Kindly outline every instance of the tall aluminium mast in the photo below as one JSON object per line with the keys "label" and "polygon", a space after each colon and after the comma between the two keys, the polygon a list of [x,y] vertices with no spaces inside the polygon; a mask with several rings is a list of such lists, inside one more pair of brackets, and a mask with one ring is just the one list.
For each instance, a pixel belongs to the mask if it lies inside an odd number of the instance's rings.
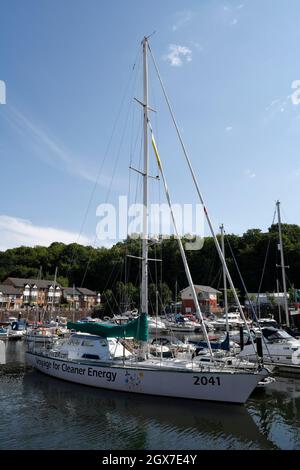
{"label": "tall aluminium mast", "polygon": [[143,102],[143,111],[144,119],[143,117],[144,140],[144,158],[143,181],[143,225],[142,248],[142,272],[141,295],[141,312],[148,314],[148,183],[149,161],[148,129],[148,58],[147,54],[148,50],[148,38],[145,36],[142,42],[143,52],[143,91],[144,95]]}
{"label": "tall aluminium mast", "polygon": [[285,267],[282,236],[281,220],[280,207],[280,202],[279,199],[276,203],[277,208],[278,220],[279,241],[280,247],[281,264],[282,274],[282,278],[284,294],[284,304],[286,319],[286,325],[290,327],[289,314],[288,306],[287,293],[286,282]]}
{"label": "tall aluminium mast", "polygon": [[[227,286],[227,282],[226,271],[224,267],[224,265],[222,265],[223,273],[223,278],[224,298],[224,312],[226,320],[226,330],[227,334],[229,332],[228,315],[228,305]],[[220,228],[221,230],[221,246],[224,259],[225,259],[225,253],[224,234],[224,225],[222,224]]]}

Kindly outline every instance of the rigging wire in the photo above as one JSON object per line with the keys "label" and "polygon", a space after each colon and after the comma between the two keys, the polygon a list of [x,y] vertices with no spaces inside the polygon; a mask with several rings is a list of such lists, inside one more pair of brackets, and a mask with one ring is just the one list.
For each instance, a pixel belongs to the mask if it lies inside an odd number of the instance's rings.
{"label": "rigging wire", "polygon": [[[110,149],[117,127],[122,111],[129,88],[134,76],[133,73],[136,68],[137,61],[139,56],[141,61],[140,51],[139,49],[135,57],[130,76],[125,87],[125,90],[114,122],[112,131],[101,163],[96,174],[96,178],[89,197],[87,206],[84,215],[83,220],[81,224],[76,243],[78,244],[84,228],[90,208],[92,204],[97,187]],[[69,273],[71,269],[74,264],[76,257],[76,253],[74,249],[67,273]],[[82,281],[81,287],[83,283]]]}
{"label": "rigging wire", "polygon": [[[262,330],[260,325],[252,302],[247,289],[242,275],[238,265],[237,261],[230,243],[228,238],[227,236],[226,240],[230,250],[230,252],[236,268],[245,293],[247,297],[251,309],[252,315],[252,319],[255,320],[257,324],[261,334],[261,336],[267,351],[271,361],[273,362],[269,349],[264,336],[262,333]],[[226,232],[224,230],[224,236]],[[250,335],[252,339],[251,332],[250,334]]]}
{"label": "rigging wire", "polygon": [[[109,199],[114,180],[117,166],[121,155],[121,149],[125,136],[129,120],[126,120],[121,136],[117,152],[109,185],[106,195],[106,196],[105,200],[106,204]],[[88,260],[87,265],[82,278],[81,284],[81,288],[85,280],[90,265],[91,259],[91,255]],[[96,246],[97,235],[96,235],[93,242],[92,246]],[[132,80],[132,76],[131,75],[126,91],[126,93]],[[136,84],[137,75],[135,75],[135,79],[133,83],[134,88]],[[122,107],[123,109],[123,104],[125,100],[125,96],[122,103]],[[133,70],[136,68],[134,64]],[[129,103],[128,106],[131,106],[131,103]]]}
{"label": "rigging wire", "polygon": [[237,303],[241,317],[245,324],[258,362],[259,364],[259,359],[254,343],[253,339],[250,333],[250,330],[248,325],[242,308],[227,266],[218,241],[216,237],[214,229],[209,215],[206,206],[205,206],[203,197],[199,187],[198,182],[189,157],[176,121],[175,116],[173,111],[167,94],[157,65],[150,47],[148,44],[148,46],[153,63],[156,70],[159,81],[170,113],[177,135],[179,141],[188,167],[200,201],[203,205],[205,216],[215,243],[216,248],[223,266],[226,272],[226,276],[231,287],[232,288],[236,303]]}
{"label": "rigging wire", "polygon": [[[268,242],[266,254],[264,261],[262,273],[259,286],[257,295],[256,300],[256,309],[257,309],[259,302],[259,296],[261,292],[262,285],[265,273],[267,261],[269,253],[271,241],[271,237],[269,234],[268,241]],[[275,209],[271,226],[273,226],[275,221],[276,213],[276,207]]]}

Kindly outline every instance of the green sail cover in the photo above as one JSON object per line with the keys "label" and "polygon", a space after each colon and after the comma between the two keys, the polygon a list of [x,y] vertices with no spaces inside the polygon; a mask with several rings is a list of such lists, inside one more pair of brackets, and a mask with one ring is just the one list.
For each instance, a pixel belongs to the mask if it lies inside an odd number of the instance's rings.
{"label": "green sail cover", "polygon": [[81,323],[67,322],[67,329],[88,333],[98,335],[102,337],[126,338],[134,338],[140,341],[148,341],[148,322],[146,313],[142,313],[138,318],[127,323],[123,325],[107,325],[100,323]]}

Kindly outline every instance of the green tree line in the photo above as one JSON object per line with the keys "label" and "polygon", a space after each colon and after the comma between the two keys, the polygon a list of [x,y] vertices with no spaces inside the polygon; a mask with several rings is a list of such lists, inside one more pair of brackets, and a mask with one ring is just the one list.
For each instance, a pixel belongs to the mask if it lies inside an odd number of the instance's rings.
{"label": "green tree line", "polygon": [[[0,252],[0,277],[2,281],[8,277],[38,278],[42,272],[43,279],[53,279],[56,266],[58,270],[58,282],[65,286],[75,285],[89,288],[105,294],[112,306],[122,300],[125,306],[128,299],[137,307],[139,302],[140,268],[141,245],[140,240],[130,238],[109,248],[96,248],[74,244],[53,243],[48,247],[39,246],[31,247],[23,246]],[[275,266],[280,264],[280,253],[278,249],[278,228],[275,223],[267,232],[252,228],[242,235],[229,234],[225,237],[226,259],[235,285],[243,296],[244,290],[229,247],[230,245],[248,292],[258,292],[267,250],[268,256],[261,291],[270,293],[276,291],[276,278],[281,279],[281,270]],[[149,261],[150,301],[154,310],[157,297],[165,304],[175,297],[175,291],[188,286],[176,238],[168,238],[156,243],[150,243],[149,257],[160,261]],[[212,238],[206,236],[202,250],[186,252],[188,261],[195,284],[209,285],[222,290],[222,276],[220,262]],[[288,286],[300,287],[300,227],[296,225],[282,224],[285,263],[290,266],[287,270]]]}

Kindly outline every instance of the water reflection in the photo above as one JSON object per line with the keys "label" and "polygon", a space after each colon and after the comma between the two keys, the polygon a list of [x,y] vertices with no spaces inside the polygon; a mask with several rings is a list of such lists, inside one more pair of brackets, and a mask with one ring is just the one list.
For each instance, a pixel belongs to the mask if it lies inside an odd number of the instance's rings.
{"label": "water reflection", "polygon": [[247,403],[247,408],[258,426],[267,438],[280,448],[285,449],[300,449],[300,380],[296,378],[280,377],[276,377],[276,381],[260,396],[253,395]]}
{"label": "water reflection", "polygon": [[8,340],[4,341],[0,340],[0,364],[17,363],[24,363],[25,359],[25,342],[21,341],[12,341]]}
{"label": "water reflection", "polygon": [[256,449],[278,448],[287,449],[300,449],[300,379],[276,377],[276,382],[263,392],[253,394],[245,407],[214,403],[138,395],[95,389],[61,381],[24,368],[24,356],[25,344],[21,341],[16,342],[0,342],[0,362],[7,364],[0,366],[0,401],[2,405],[0,425],[0,449]]}
{"label": "water reflection", "polygon": [[[0,395],[5,412],[2,421],[5,431],[5,435],[0,432],[0,448],[37,449],[246,449],[268,448],[273,447],[256,424],[245,407],[158,397],[144,396],[95,389],[50,378],[36,371],[31,371],[20,377],[5,381],[1,388]],[[14,388],[14,401],[10,402],[9,388]]]}

